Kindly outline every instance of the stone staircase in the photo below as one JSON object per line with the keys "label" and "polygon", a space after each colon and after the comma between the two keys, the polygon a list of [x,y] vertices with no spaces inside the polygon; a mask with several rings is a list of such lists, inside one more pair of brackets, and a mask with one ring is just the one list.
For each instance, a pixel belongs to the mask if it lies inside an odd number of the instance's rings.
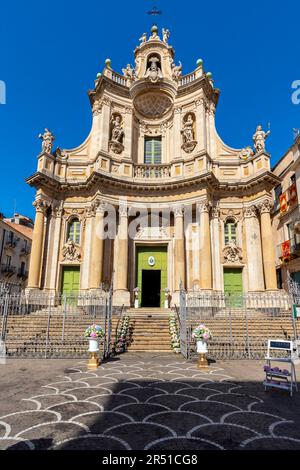
{"label": "stone staircase", "polygon": [[[85,313],[84,309],[77,307],[75,313],[68,313],[65,319],[63,317],[63,307],[58,307],[52,308],[49,329],[49,337],[47,343],[48,315],[47,309],[42,309],[27,315],[10,314],[7,321],[6,346],[8,357],[44,357],[47,351],[47,357],[82,357],[87,355],[87,341],[83,336],[85,329],[94,322],[103,324],[103,322],[89,314]],[[115,339],[115,334],[118,322],[118,318],[113,318],[112,323],[112,345]]]}
{"label": "stone staircase", "polygon": [[138,309],[128,309],[126,314],[130,316],[130,336],[128,344],[128,351],[135,351],[172,352],[171,347],[169,329],[168,317],[172,309],[150,308],[140,308]]}

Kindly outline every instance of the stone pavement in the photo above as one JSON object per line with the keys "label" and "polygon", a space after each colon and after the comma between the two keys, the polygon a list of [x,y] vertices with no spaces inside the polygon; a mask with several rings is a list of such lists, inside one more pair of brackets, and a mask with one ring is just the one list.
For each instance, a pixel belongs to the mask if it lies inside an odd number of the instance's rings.
{"label": "stone pavement", "polygon": [[199,371],[195,364],[173,354],[128,353],[104,363],[97,371],[87,371],[85,361],[63,360],[11,360],[0,368],[0,449],[52,449],[143,450],[160,451],[176,449],[187,450],[252,449],[300,449],[300,392],[291,398],[287,393],[275,390],[264,392],[263,383],[263,361],[230,361],[213,363],[207,371]]}

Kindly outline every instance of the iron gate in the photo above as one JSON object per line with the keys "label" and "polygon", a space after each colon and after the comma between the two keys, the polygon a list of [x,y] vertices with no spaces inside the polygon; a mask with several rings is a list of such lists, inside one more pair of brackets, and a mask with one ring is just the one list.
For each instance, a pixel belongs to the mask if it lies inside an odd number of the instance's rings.
{"label": "iron gate", "polygon": [[59,295],[55,294],[29,294],[22,292],[18,294],[2,293],[0,297],[0,317],[1,323],[0,338],[5,345],[6,356],[19,358],[30,357],[56,358],[65,357],[74,358],[87,357],[88,342],[84,335],[85,329],[92,323],[100,324],[105,330],[105,336],[100,345],[101,357],[108,357],[111,351],[112,307],[112,288],[108,291],[95,294],[85,293]]}
{"label": "iron gate", "polygon": [[180,344],[181,352],[184,357],[189,358],[196,354],[195,347],[195,342],[192,338],[192,331],[199,324],[205,324],[212,332],[213,337],[209,344],[209,357],[217,359],[257,359],[265,356],[268,338],[275,337],[294,340],[296,336],[295,321],[292,314],[292,301],[290,295],[282,292],[276,293],[247,294],[231,296],[223,293],[204,293],[199,290],[185,292],[181,285],[180,294]]}

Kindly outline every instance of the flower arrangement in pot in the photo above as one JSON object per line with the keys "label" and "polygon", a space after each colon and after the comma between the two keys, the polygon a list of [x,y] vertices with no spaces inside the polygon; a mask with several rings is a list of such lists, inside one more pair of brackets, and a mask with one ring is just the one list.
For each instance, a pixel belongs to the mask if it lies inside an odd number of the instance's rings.
{"label": "flower arrangement in pot", "polygon": [[201,355],[206,355],[207,351],[207,342],[212,339],[212,334],[208,327],[202,324],[201,324],[195,328],[192,333],[192,337],[196,340],[197,348],[197,352]]}
{"label": "flower arrangement in pot", "polygon": [[139,294],[140,290],[139,287],[135,287],[133,290],[134,294],[134,307],[137,308],[139,307]]}
{"label": "flower arrangement in pot", "polygon": [[88,327],[85,331],[84,335],[89,341],[89,347],[88,352],[89,350],[90,356],[88,366],[89,369],[93,369],[97,368],[99,364],[99,360],[98,359],[97,354],[99,350],[99,339],[103,338],[105,336],[105,332],[104,330],[100,325],[92,324],[92,325]]}

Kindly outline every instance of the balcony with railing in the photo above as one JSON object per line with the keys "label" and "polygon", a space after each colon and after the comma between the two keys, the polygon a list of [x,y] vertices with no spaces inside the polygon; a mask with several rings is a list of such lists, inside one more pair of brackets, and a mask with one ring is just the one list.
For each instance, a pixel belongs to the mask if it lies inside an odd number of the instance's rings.
{"label": "balcony with railing", "polygon": [[2,264],[1,267],[1,272],[6,276],[11,276],[15,274],[16,272],[16,267],[12,265]]}
{"label": "balcony with railing", "polygon": [[295,236],[277,245],[276,250],[277,258],[281,259],[284,263],[284,261],[288,261],[295,258],[300,256],[300,240],[299,236]]}
{"label": "balcony with railing", "polygon": [[19,268],[18,271],[17,275],[18,277],[23,279],[24,280],[28,278],[28,270],[26,270],[23,268]]}
{"label": "balcony with railing", "polygon": [[31,250],[30,246],[23,246],[21,250],[21,255],[29,256],[28,255],[30,254]]}
{"label": "balcony with railing", "polygon": [[16,247],[19,240],[17,237],[8,237],[5,243],[5,247],[8,248],[14,248]]}

